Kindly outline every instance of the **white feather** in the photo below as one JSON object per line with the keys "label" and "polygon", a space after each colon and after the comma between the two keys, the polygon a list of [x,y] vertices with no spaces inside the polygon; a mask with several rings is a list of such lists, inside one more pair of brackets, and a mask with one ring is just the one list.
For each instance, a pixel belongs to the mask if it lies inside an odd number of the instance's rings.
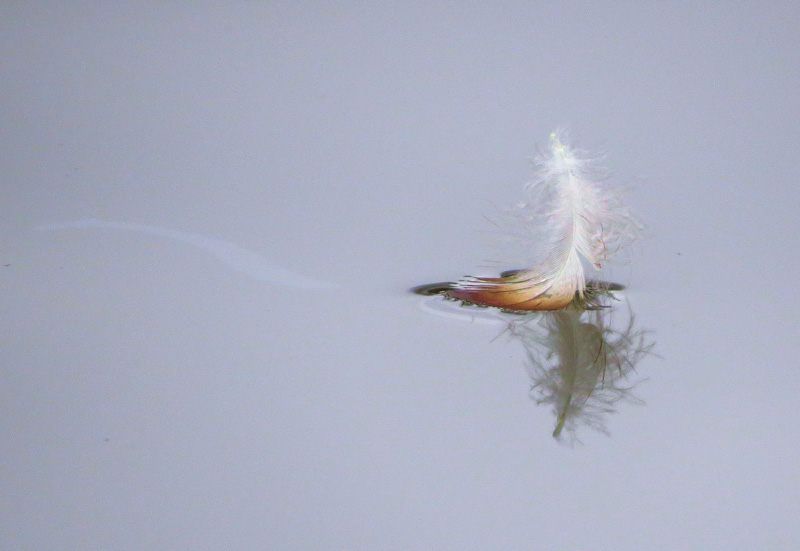
{"label": "white feather", "polygon": [[535,265],[506,277],[496,278],[464,277],[446,294],[451,297],[473,303],[502,307],[511,310],[550,310],[565,308],[577,297],[582,300],[586,291],[586,279],[582,259],[598,270],[609,257],[636,238],[642,227],[621,200],[619,191],[607,185],[603,180],[604,173],[592,159],[567,145],[560,131],[550,135],[550,149],[535,158],[536,176],[525,188],[526,200],[512,212],[518,221],[511,233],[512,239],[536,252]]}

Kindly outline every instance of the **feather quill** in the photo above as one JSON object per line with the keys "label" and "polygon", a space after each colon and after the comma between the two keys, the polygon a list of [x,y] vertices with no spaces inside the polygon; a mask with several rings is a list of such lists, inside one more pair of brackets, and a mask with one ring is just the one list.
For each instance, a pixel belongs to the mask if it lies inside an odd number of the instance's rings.
{"label": "feather quill", "polygon": [[525,187],[526,199],[514,212],[522,228],[516,232],[517,240],[530,243],[530,249],[542,251],[534,267],[518,271],[496,278],[464,277],[444,292],[447,297],[469,303],[515,311],[556,310],[566,308],[575,300],[585,304],[587,297],[587,284],[582,259],[597,269],[613,254],[636,238],[642,227],[621,200],[619,192],[605,184],[594,160],[566,144],[562,133],[557,131],[550,135],[549,150],[535,157],[536,177]]}

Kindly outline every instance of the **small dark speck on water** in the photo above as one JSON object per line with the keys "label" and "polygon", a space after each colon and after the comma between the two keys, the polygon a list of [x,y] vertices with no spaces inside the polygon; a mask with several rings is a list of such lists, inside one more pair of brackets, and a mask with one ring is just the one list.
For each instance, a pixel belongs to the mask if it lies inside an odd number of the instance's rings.
{"label": "small dark speck on water", "polygon": [[4,264],[4,267],[9,267],[13,265],[9,263],[8,264]]}

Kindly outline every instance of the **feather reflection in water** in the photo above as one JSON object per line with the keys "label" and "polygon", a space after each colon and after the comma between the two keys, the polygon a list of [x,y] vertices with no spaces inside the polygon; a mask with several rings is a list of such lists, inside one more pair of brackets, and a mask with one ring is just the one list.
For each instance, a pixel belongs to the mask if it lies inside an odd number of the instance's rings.
{"label": "feather reflection in water", "polygon": [[521,340],[527,352],[528,368],[532,383],[532,397],[540,404],[551,404],[557,420],[553,436],[560,439],[565,429],[574,440],[576,428],[586,426],[607,434],[604,417],[616,411],[616,404],[623,400],[640,403],[630,392],[634,385],[627,380],[638,361],[650,352],[654,343],[649,341],[646,332],[634,329],[634,315],[630,313],[627,325],[619,330],[609,326],[609,310],[586,311],[572,308],[563,311],[535,314],[509,324],[510,335]]}

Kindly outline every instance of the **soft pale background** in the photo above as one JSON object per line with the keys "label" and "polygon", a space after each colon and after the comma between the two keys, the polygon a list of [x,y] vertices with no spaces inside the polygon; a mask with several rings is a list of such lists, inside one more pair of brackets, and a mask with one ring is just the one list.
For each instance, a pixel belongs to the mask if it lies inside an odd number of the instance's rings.
{"label": "soft pale background", "polygon": [[[551,549],[570,550],[797,549],[800,532],[799,318],[800,150],[800,4],[787,2],[323,3],[4,2],[0,10],[0,210],[0,548],[6,550],[276,549],[419,550]],[[642,407],[624,406],[608,420],[612,437],[583,431],[581,447],[562,446],[549,437],[555,419],[529,399],[521,345],[496,337],[498,328],[430,314],[406,288],[471,272],[490,254],[483,245],[486,213],[517,200],[536,145],[560,124],[568,124],[580,145],[605,149],[619,181],[637,188],[630,201],[650,226],[651,237],[635,247],[627,264],[609,275],[632,285],[628,297],[641,325],[655,330],[660,357],[640,363]]]}

